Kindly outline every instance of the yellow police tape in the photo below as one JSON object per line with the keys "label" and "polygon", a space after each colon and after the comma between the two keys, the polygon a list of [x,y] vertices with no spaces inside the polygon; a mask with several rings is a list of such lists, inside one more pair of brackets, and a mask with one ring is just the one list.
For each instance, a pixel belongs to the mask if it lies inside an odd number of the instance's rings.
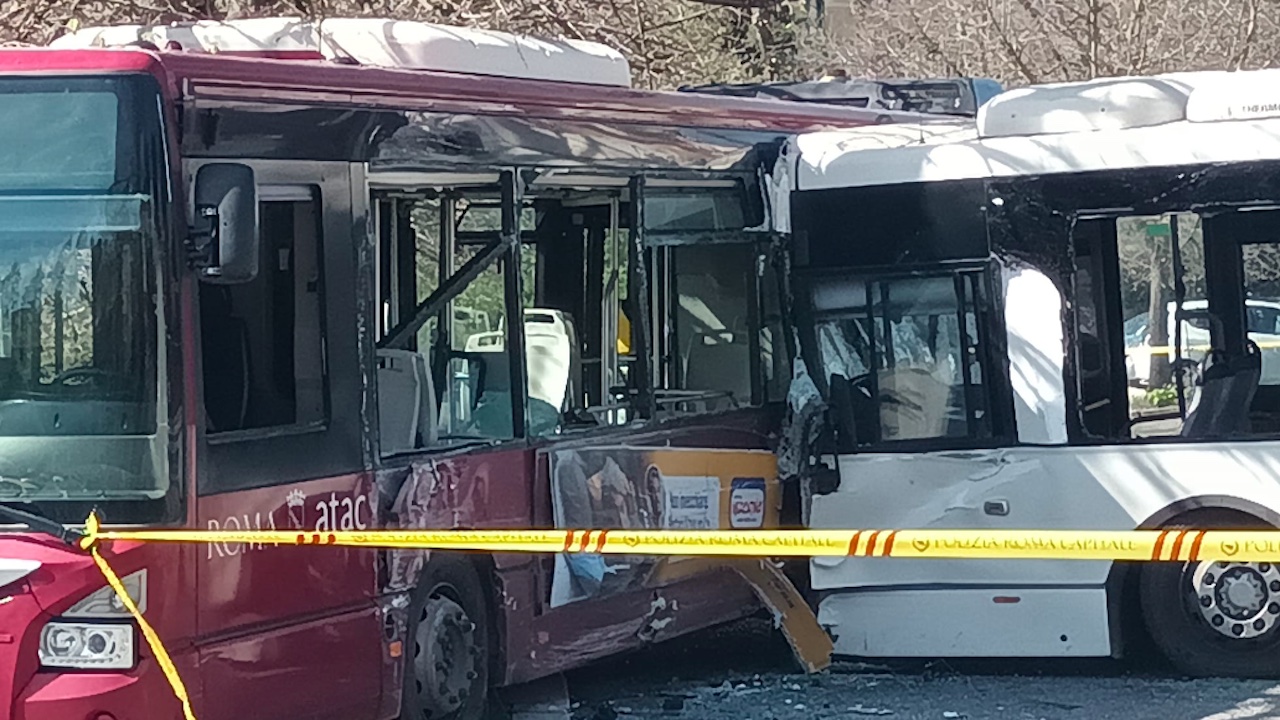
{"label": "yellow police tape", "polygon": [[100,537],[99,522],[96,514],[91,514],[86,522],[85,535],[80,542],[82,548],[90,552],[95,563],[111,588],[136,622],[175,694],[182,706],[185,720],[196,720],[186,688],[171,658],[155,630],[147,621],[120,579],[100,552],[97,541]]}
{"label": "yellow police tape", "polygon": [[1118,561],[1173,561],[1280,562],[1280,531],[1232,531],[1177,529],[1142,531],[930,530],[508,530],[401,530],[310,532],[293,531],[101,530],[95,515],[90,517],[80,546],[91,553],[102,573],[137,623],[182,706],[186,720],[195,720],[186,689],[171,659],[153,628],[148,624],[99,550],[102,542],[115,541],[178,543],[238,543],[281,546],[317,546],[513,553],[571,553],[680,556],[815,557],[1101,560]]}
{"label": "yellow police tape", "polygon": [[318,532],[254,530],[237,531],[163,530],[94,531],[85,540],[90,543],[115,540],[180,543],[237,543],[281,546],[298,545],[492,552],[497,553],[557,553],[568,552],[621,555],[792,557],[840,556],[918,558],[1125,560],[1130,561],[1181,560],[1280,561],[1280,531],[1177,530],[1141,531],[933,530],[398,530]]}

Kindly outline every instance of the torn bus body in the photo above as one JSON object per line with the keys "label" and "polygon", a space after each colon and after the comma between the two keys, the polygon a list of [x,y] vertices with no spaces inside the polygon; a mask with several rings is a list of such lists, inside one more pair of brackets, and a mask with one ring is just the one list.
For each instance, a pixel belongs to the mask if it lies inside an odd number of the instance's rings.
{"label": "torn bus body", "polygon": [[[794,253],[795,320],[805,367],[828,408],[825,440],[811,455],[809,526],[817,528],[1107,529],[1274,526],[1280,519],[1280,391],[1264,369],[1280,361],[1268,298],[1280,297],[1280,278],[1272,261],[1280,247],[1280,120],[1272,105],[1251,98],[1278,77],[1275,71],[1187,74],[1024,88],[994,97],[973,120],[928,126],[896,125],[804,134],[788,144],[778,168],[790,193],[789,229]],[[1280,639],[1280,578],[1271,564],[1166,562],[1137,565],[1089,561],[886,561],[815,558],[810,568],[822,623],[833,632],[837,653],[867,656],[1117,656],[1144,631],[1180,670],[1197,675],[1273,676]],[[1180,532],[1171,532],[1164,556],[1183,550]],[[1132,383],[1135,356],[1151,365]]]}

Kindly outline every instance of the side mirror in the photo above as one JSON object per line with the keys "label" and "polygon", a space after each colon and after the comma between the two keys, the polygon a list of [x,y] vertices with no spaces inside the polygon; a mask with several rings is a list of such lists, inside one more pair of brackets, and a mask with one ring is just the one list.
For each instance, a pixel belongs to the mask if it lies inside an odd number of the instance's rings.
{"label": "side mirror", "polygon": [[194,225],[191,238],[191,250],[195,265],[204,281],[215,284],[237,284],[252,281],[257,275],[259,266],[258,209],[254,172],[246,165],[231,163],[217,163],[202,166],[196,174],[194,198]]}

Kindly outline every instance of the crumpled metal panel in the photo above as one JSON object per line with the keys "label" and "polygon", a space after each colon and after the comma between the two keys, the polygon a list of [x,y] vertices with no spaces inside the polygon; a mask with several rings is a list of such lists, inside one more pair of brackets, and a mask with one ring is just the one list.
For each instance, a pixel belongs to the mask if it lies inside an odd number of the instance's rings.
{"label": "crumpled metal panel", "polygon": [[506,167],[577,168],[596,173],[621,170],[681,173],[719,171],[753,177],[758,164],[757,147],[767,148],[770,156],[783,135],[770,131],[679,127],[557,119],[292,106],[280,104],[251,104],[204,100],[188,106],[193,128],[183,136],[183,153],[192,157],[257,157],[279,159],[340,160],[370,163],[370,171],[433,171]]}

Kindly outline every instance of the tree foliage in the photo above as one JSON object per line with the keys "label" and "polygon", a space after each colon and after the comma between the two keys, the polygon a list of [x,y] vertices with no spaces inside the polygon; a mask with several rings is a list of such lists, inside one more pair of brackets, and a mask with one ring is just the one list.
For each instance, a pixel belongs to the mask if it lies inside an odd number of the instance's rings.
{"label": "tree foliage", "polygon": [[1189,70],[1258,68],[1273,65],[1280,56],[1280,4],[1269,0],[957,0],[844,0],[827,2],[828,37],[807,47],[813,59],[847,68],[850,74],[915,76],[943,74],[994,77],[1012,85]]}

